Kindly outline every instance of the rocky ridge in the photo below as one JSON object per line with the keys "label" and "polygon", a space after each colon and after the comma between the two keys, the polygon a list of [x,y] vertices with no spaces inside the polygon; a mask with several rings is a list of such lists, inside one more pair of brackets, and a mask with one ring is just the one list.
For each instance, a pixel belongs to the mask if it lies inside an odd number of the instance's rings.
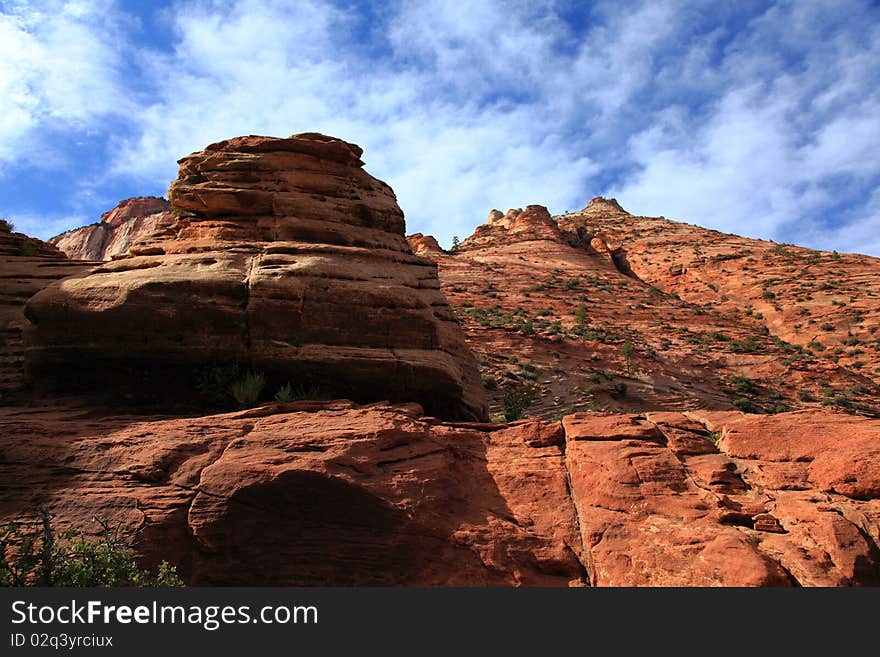
{"label": "rocky ridge", "polygon": [[[442,288],[457,311],[472,350],[477,354],[495,417],[504,412],[504,399],[517,390],[530,386],[535,398],[529,413],[553,418],[578,410],[613,410],[626,411],[740,408],[754,413],[821,407],[873,415],[880,413],[880,393],[869,369],[880,342],[874,337],[873,284],[855,285],[880,269],[878,260],[863,256],[824,254],[801,249],[801,259],[809,259],[817,280],[829,266],[842,277],[851,277],[846,304],[817,289],[810,302],[793,290],[763,300],[762,281],[775,279],[756,272],[755,292],[746,278],[736,279],[752,296],[735,296],[732,281],[717,301],[674,287],[680,275],[653,276],[657,270],[679,272],[678,250],[666,251],[669,242],[716,254],[698,262],[709,268],[702,290],[711,295],[715,269],[740,258],[725,259],[719,252],[727,241],[770,254],[759,261],[771,265],[780,250],[793,254],[795,249],[716,233],[663,219],[632,217],[614,200],[596,198],[581,212],[552,218],[542,206],[491,213],[489,219],[451,253],[430,255],[439,265]],[[813,325],[833,336],[840,326],[851,326],[850,348],[831,350],[822,345],[787,341],[810,321],[804,314],[821,312],[822,323],[813,318]],[[766,315],[750,304],[754,296],[783,309]],[[841,261],[862,263],[851,272],[842,269]],[[790,286],[776,276],[776,290],[787,290]],[[847,354],[864,361],[861,365],[842,358]],[[794,310],[803,303],[814,304],[806,310]]]}
{"label": "rocky ridge", "polygon": [[152,197],[136,197],[121,201],[116,207],[102,214],[100,222],[69,231],[48,240],[50,244],[55,246],[72,260],[102,261],[110,260],[128,253],[133,244],[143,238],[166,229],[174,223],[175,217],[169,202],[162,198]]}

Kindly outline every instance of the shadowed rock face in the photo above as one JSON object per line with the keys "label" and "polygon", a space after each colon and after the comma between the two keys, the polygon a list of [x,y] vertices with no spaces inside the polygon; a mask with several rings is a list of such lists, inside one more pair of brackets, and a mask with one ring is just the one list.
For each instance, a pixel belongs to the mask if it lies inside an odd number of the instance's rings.
{"label": "shadowed rock face", "polygon": [[37,386],[184,401],[195,394],[194,374],[208,364],[236,362],[267,374],[269,394],[286,382],[320,388],[326,394],[364,402],[384,399],[421,402],[429,413],[452,419],[484,419],[485,397],[475,363],[440,290],[435,263],[413,256],[404,237],[404,219],[391,188],[362,170],[361,148],[334,138],[308,133],[285,139],[250,136],[220,142],[180,160],[180,176],[169,188],[169,199],[180,216],[166,229],[130,246],[130,255],[43,291],[29,302],[28,372]]}
{"label": "shadowed rock face", "polygon": [[13,395],[23,389],[25,383],[24,370],[24,351],[23,332],[28,324],[24,314],[25,304],[29,297],[57,280],[86,270],[90,267],[89,263],[71,262],[56,247],[31,237],[0,228],[0,403],[4,403]]}

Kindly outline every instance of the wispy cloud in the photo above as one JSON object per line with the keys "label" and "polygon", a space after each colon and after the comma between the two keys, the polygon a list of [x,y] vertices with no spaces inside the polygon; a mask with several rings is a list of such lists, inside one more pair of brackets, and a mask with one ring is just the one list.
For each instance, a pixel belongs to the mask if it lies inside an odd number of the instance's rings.
{"label": "wispy cloud", "polygon": [[867,236],[880,234],[880,63],[880,10],[866,2],[789,2],[708,6],[698,2],[535,2],[490,0],[370,3],[369,9],[325,0],[180,2],[160,13],[167,41],[135,50],[123,37],[138,21],[110,2],[59,3],[39,16],[21,6],[1,19],[0,56],[0,167],[21,156],[25,141],[59,124],[72,133],[103,131],[108,149],[88,184],[138,181],[148,193],[163,188],[176,174],[176,159],[213,141],[239,134],[276,134],[318,130],[362,144],[368,169],[394,186],[412,231],[432,232],[448,244],[453,234],[468,235],[489,209],[541,203],[558,212],[577,208],[597,193],[613,194],[631,211],[658,214],[724,230],[842,250],[880,250]]}
{"label": "wispy cloud", "polygon": [[101,129],[100,120],[110,114],[127,115],[130,111],[129,94],[124,93],[123,58],[117,37],[131,26],[131,20],[112,10],[112,2],[62,2],[58,0],[33,4],[20,2],[5,3],[0,18],[0,170],[7,169],[15,163],[36,163],[46,166],[59,166],[64,160],[64,140],[73,138],[78,133]]}

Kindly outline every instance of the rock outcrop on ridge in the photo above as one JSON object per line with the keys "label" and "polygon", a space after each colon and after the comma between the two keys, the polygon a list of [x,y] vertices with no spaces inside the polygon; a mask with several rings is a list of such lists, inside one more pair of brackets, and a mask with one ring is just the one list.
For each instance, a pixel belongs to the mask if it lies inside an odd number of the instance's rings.
{"label": "rock outcrop on ridge", "polygon": [[433,236],[420,233],[416,233],[406,237],[407,241],[412,251],[415,255],[424,256],[438,255],[444,252],[437,241]]}
{"label": "rock outcrop on ridge", "polygon": [[121,201],[115,208],[102,214],[100,222],[72,230],[52,238],[48,241],[74,260],[105,261],[127,254],[132,244],[154,233],[161,232],[173,224],[176,219],[169,202],[163,198],[151,197],[136,197]]}
{"label": "rock outcrop on ridge", "polygon": [[169,188],[169,198],[178,216],[172,225],[131,246],[128,255],[42,291],[29,301],[28,372],[36,386],[93,393],[109,392],[124,399],[186,400],[196,397],[202,372],[235,364],[266,376],[265,396],[285,385],[362,402],[383,400],[419,402],[430,413],[447,419],[478,420],[486,417],[485,396],[474,360],[439,287],[435,263],[412,255],[404,235],[404,217],[389,186],[364,172],[359,146],[310,132],[285,139],[251,136],[222,141],[180,160],[180,176]]}

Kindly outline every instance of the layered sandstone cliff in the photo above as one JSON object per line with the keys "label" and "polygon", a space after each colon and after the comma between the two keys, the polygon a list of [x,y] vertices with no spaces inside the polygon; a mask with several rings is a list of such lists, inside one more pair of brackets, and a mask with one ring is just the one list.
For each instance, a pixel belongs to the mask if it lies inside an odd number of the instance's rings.
{"label": "layered sandstone cliff", "polygon": [[115,208],[102,214],[100,222],[72,230],[52,238],[48,241],[73,260],[104,261],[127,254],[132,244],[155,233],[163,231],[175,222],[175,218],[170,203],[163,198],[151,197],[136,197],[121,201]]}
{"label": "layered sandstone cliff", "polygon": [[[304,134],[285,139],[241,136],[185,157],[169,194],[174,210],[167,225],[131,236],[126,253],[106,263],[73,263],[37,240],[0,232],[1,313],[15,387],[21,387],[23,304],[28,297],[27,362],[36,397],[0,407],[0,521],[19,519],[48,506],[60,528],[96,529],[95,516],[138,532],[137,557],[145,566],[170,559],[189,584],[276,585],[823,586],[880,585],[880,420],[880,393],[876,385],[878,259],[797,249],[628,213],[614,199],[595,198],[580,212],[554,217],[542,205],[497,212],[450,254],[423,233],[404,237],[404,218],[389,187],[363,171],[359,147],[321,135]],[[179,403],[197,394],[200,373],[234,364],[268,377],[262,397],[251,409],[220,415]],[[280,403],[269,400],[288,381],[305,396],[353,399]],[[518,410],[531,419],[503,423],[509,400],[528,389],[534,403]],[[121,204],[105,224],[132,224],[133,205]],[[466,421],[485,417],[482,373],[495,423]],[[39,394],[49,388],[83,393],[76,399]],[[804,343],[805,329],[823,335]]]}
{"label": "layered sandstone cliff", "polygon": [[361,401],[418,401],[432,414],[453,419],[484,419],[487,410],[477,368],[439,286],[435,263],[412,255],[404,236],[404,218],[390,187],[363,171],[360,147],[311,132],[286,139],[250,136],[220,142],[180,160],[180,175],[168,192],[178,216],[170,226],[130,247],[130,255],[108,263],[88,275],[69,279],[38,294],[28,302],[29,331],[28,368],[33,383],[49,388],[103,392],[166,401],[196,398],[198,373],[211,366],[235,363],[267,376],[266,396],[285,384]]}
{"label": "layered sandstone cliff", "polygon": [[14,393],[21,391],[24,386],[24,353],[23,332],[28,323],[24,314],[25,302],[37,292],[57,280],[88,269],[88,263],[72,263],[54,246],[20,233],[14,233],[5,221],[0,227],[0,305],[0,403],[6,403]]}

